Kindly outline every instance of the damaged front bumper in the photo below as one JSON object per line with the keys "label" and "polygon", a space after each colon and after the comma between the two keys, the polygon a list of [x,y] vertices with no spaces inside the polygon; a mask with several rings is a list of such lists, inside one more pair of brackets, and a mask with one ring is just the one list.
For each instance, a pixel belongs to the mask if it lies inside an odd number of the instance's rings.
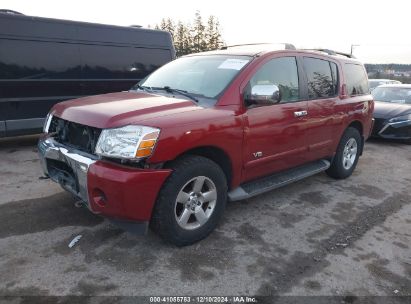
{"label": "damaged front bumper", "polygon": [[159,190],[171,171],[166,169],[142,169],[124,166],[106,161],[102,161],[98,157],[66,146],[59,143],[51,137],[45,136],[39,140],[38,149],[43,170],[46,175],[59,184],[67,191],[79,198],[94,213],[105,216],[122,228],[126,230],[141,234],[146,232],[151,215]]}
{"label": "damaged front bumper", "polygon": [[98,158],[91,158],[94,156],[86,155],[81,155],[79,151],[71,150],[60,144],[50,137],[46,137],[39,140],[38,149],[41,163],[44,173],[54,181],[58,183],[67,191],[71,193],[86,203],[89,208],[88,199],[87,178],[87,174],[90,166],[96,162]]}

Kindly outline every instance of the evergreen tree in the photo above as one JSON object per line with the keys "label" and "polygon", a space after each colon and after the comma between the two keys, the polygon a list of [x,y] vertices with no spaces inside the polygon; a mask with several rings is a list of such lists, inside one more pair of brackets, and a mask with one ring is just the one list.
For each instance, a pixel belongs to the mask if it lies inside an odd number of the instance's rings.
{"label": "evergreen tree", "polygon": [[207,49],[210,50],[220,49],[223,45],[223,43],[219,27],[219,22],[214,16],[210,15],[207,23],[206,34]]}
{"label": "evergreen tree", "polygon": [[192,46],[191,48],[192,43],[189,28],[180,21],[179,21],[177,25],[177,27],[175,31],[174,42],[177,57],[179,57],[188,54],[192,52]]}
{"label": "evergreen tree", "polygon": [[195,52],[199,52],[206,51],[207,49],[206,35],[205,31],[205,27],[203,23],[201,15],[199,11],[198,10],[195,14],[195,18],[193,26],[191,30],[192,34],[193,42],[193,51]]}
{"label": "evergreen tree", "polygon": [[192,25],[188,23],[184,23],[180,21],[175,22],[170,18],[163,18],[160,23],[155,25],[153,29],[158,29],[167,31],[171,34],[176,51],[177,57],[192,53],[218,49],[222,47],[224,44],[220,30],[220,25],[218,19],[214,16],[209,16],[206,26],[204,25],[202,17],[199,11],[197,11]]}
{"label": "evergreen tree", "polygon": [[160,23],[160,25],[156,24],[155,27],[155,29],[159,29],[161,30],[168,31],[172,36],[173,39],[174,37],[174,32],[175,26],[173,22],[170,18],[163,18]]}
{"label": "evergreen tree", "polygon": [[175,25],[173,21],[169,18],[167,18],[166,23],[164,30],[169,32],[171,35],[174,41],[175,33]]}

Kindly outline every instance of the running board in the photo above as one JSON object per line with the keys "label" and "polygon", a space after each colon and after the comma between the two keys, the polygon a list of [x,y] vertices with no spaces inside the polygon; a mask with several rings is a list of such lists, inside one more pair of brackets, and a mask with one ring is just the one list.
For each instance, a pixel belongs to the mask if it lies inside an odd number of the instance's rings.
{"label": "running board", "polygon": [[300,180],[326,170],[330,167],[330,162],[327,160],[320,160],[310,163],[278,173],[255,180],[245,183],[234,189],[228,193],[228,197],[230,201],[237,201],[246,199],[257,195],[286,185]]}

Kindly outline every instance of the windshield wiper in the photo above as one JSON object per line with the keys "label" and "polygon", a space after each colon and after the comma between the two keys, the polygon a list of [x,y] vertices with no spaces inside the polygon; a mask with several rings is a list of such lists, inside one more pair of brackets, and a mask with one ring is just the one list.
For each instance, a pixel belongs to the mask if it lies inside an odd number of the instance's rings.
{"label": "windshield wiper", "polygon": [[152,89],[150,87],[142,86],[140,84],[136,84],[132,89],[138,89],[148,92]]}
{"label": "windshield wiper", "polygon": [[177,93],[191,99],[197,103],[199,102],[198,99],[193,96],[186,91],[185,90],[175,89],[168,86],[160,87],[153,87],[143,86],[139,84],[137,84],[132,88],[135,89],[139,89],[147,92],[151,92],[157,90],[163,90],[169,93]]}
{"label": "windshield wiper", "polygon": [[186,91],[185,90],[175,89],[168,86],[163,86],[165,87],[144,87],[154,90],[163,90],[169,93],[176,93],[184,96],[189,98],[197,103],[199,102],[198,99],[193,96]]}

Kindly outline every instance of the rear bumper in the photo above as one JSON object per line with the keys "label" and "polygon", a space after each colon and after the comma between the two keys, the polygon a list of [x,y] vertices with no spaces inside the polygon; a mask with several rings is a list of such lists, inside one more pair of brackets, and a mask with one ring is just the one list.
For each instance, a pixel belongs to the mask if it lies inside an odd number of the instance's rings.
{"label": "rear bumper", "polygon": [[52,180],[60,184],[63,188],[81,199],[93,213],[103,215],[124,228],[142,232],[146,230],[159,190],[172,170],[162,169],[142,169],[123,166],[99,160],[96,156],[70,149],[56,142],[52,137],[42,137],[38,144],[40,159],[45,174],[49,176]]}

